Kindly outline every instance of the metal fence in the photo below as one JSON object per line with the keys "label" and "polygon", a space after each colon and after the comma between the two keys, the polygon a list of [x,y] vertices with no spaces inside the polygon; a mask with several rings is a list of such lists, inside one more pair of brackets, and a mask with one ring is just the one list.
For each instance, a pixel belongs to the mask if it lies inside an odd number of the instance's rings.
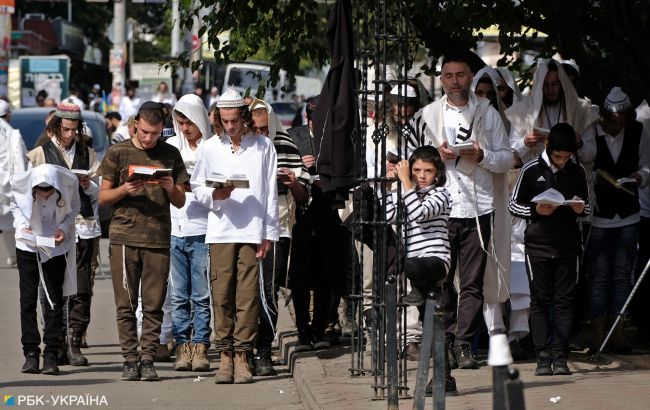
{"label": "metal fence", "polygon": [[[355,146],[359,172],[353,198],[353,225],[357,266],[352,285],[353,291],[348,300],[352,307],[356,324],[351,345],[351,360],[350,371],[352,376],[373,375],[374,399],[387,399],[389,408],[397,408],[398,399],[409,395],[405,354],[401,354],[406,344],[406,308],[398,303],[406,288],[406,281],[402,271],[402,266],[403,228],[400,223],[394,224],[386,222],[386,198],[387,141],[393,141],[397,156],[406,158],[405,142],[401,136],[404,122],[402,106],[408,70],[412,62],[409,50],[409,29],[406,3],[399,1],[366,0],[353,4],[353,22],[356,34],[355,43],[359,78],[360,130]],[[398,95],[389,100],[388,92],[398,85]],[[398,207],[398,221],[402,221],[401,211]],[[398,185],[398,200],[402,196]],[[371,354],[368,361],[367,350]]]}

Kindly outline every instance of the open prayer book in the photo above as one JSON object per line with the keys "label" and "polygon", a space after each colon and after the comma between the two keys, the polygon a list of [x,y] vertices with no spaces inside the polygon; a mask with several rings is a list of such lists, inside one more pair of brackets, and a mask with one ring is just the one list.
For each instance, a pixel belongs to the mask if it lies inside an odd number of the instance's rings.
{"label": "open prayer book", "polygon": [[154,181],[163,177],[172,175],[172,169],[166,168],[160,168],[145,166],[129,166],[129,177],[126,182],[143,181]]}
{"label": "open prayer book", "polygon": [[100,162],[97,162],[94,166],[87,170],[81,169],[71,169],[71,172],[78,175],[87,176],[94,176],[96,173],[98,169],[101,164]]}
{"label": "open prayer book", "polygon": [[561,206],[560,205],[580,204],[584,204],[584,200],[580,199],[565,199],[561,193],[555,189],[550,188],[545,191],[539,194],[532,199],[531,202],[539,204],[545,204]]}
{"label": "open prayer book", "polygon": [[616,188],[620,189],[624,192],[632,196],[635,196],[635,192],[632,188],[636,188],[624,185],[625,184],[637,184],[636,179],[628,177],[624,178],[617,179],[607,172],[601,169],[596,170],[596,172],[602,179]]}
{"label": "open prayer book", "polygon": [[234,174],[229,177],[224,176],[219,174],[216,174],[206,179],[205,184],[207,187],[219,189],[223,189],[231,186],[235,188],[245,189],[249,188],[249,181],[246,175],[240,174]]}
{"label": "open prayer book", "polygon": [[459,143],[447,146],[454,154],[459,155],[460,151],[464,150],[473,149],[474,145],[473,141],[468,141]]}
{"label": "open prayer book", "polygon": [[38,248],[41,252],[49,257],[52,257],[52,252],[56,245],[55,242],[54,237],[39,236],[32,233],[28,233],[21,229],[16,232],[17,237],[16,239],[30,246]]}

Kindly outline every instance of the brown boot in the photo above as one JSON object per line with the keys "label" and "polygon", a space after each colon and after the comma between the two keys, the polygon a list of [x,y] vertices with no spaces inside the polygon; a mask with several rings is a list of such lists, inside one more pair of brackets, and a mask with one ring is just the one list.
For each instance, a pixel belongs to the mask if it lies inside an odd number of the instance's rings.
{"label": "brown boot", "polygon": [[247,352],[239,351],[235,352],[234,365],[235,368],[234,373],[234,383],[237,384],[252,383],[253,379],[252,373],[248,363]]}
{"label": "brown boot", "polygon": [[198,343],[192,346],[192,371],[210,371],[210,364],[207,356],[208,346],[202,343]]}
{"label": "brown boot", "polygon": [[[184,343],[176,346],[175,353],[174,371],[188,371],[192,370],[192,349],[190,343]],[[165,344],[160,346],[165,346]]]}
{"label": "brown boot", "polygon": [[233,384],[233,355],[232,351],[222,351],[220,357],[220,362],[219,369],[215,376],[215,383],[220,384]]}
{"label": "brown boot", "polygon": [[67,353],[70,365],[75,366],[88,366],[88,361],[82,353],[80,349],[82,332],[78,330],[74,329],[70,329],[69,338],[69,344]]}

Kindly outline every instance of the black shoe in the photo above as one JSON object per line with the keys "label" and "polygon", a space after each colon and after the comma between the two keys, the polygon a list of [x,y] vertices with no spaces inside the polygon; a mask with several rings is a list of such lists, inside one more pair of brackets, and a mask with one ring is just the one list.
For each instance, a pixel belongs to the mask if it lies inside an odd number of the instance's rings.
{"label": "black shoe", "polygon": [[512,357],[514,361],[518,361],[527,360],[528,356],[526,352],[522,347],[519,341],[520,340],[515,339],[510,342],[509,345]]}
{"label": "black shoe", "polygon": [[453,341],[450,337],[446,337],[445,341],[446,347],[446,353],[448,365],[450,370],[457,369],[458,365],[455,354],[454,355]]}
{"label": "black shoe", "polygon": [[539,351],[537,359],[537,366],[535,372],[535,376],[548,376],[553,375],[552,364],[552,359],[549,353],[545,351]]}
{"label": "black shoe", "polygon": [[25,354],[25,362],[21,370],[22,373],[35,374],[40,373],[39,362],[39,352],[29,352]]}
{"label": "black shoe", "polygon": [[[451,376],[445,376],[445,396],[453,396],[458,395],[458,393],[455,378]],[[426,387],[425,396],[430,397],[433,395],[432,379],[431,378]]]}
{"label": "black shoe", "polygon": [[340,343],[339,339],[339,335],[337,335],[336,328],[334,327],[328,327],[325,332],[324,335],[323,340],[324,340],[329,343],[330,347],[331,346],[339,345]]}
{"label": "black shoe", "polygon": [[425,301],[421,294],[417,289],[413,288],[412,288],[411,292],[406,295],[402,298],[402,303],[408,306],[421,306],[425,304]]}
{"label": "black shoe", "polygon": [[255,358],[252,350],[246,352],[246,356],[249,368],[251,372],[252,376],[257,376],[255,362]]}
{"label": "black shoe", "polygon": [[141,376],[138,362],[124,362],[123,367],[122,380],[133,381],[139,381],[141,378]]}
{"label": "black shoe", "polygon": [[314,350],[320,350],[329,349],[331,346],[330,342],[325,339],[324,337],[319,337],[321,338],[314,338],[313,347]]}
{"label": "black shoe", "polygon": [[313,348],[309,335],[305,333],[299,333],[298,338],[297,344],[295,345],[294,352],[302,352],[311,351]]}
{"label": "black shoe", "polygon": [[270,352],[263,351],[257,354],[259,355],[255,357],[255,364],[254,369],[257,376],[273,376],[277,375],[277,371],[273,368],[271,356]]}
{"label": "black shoe", "polygon": [[155,369],[152,361],[146,360],[140,361],[140,372],[141,380],[146,381],[158,381],[159,377]]}
{"label": "black shoe", "polygon": [[454,353],[456,357],[458,368],[463,369],[479,369],[479,364],[474,355],[471,346],[469,342],[463,341],[461,342],[456,342],[454,348]]}
{"label": "black shoe", "polygon": [[43,367],[40,374],[53,375],[59,375],[59,369],[57,363],[57,359],[56,354],[46,353],[44,356]]}
{"label": "black shoe", "polygon": [[571,375],[572,373],[568,367],[566,358],[560,357],[558,358],[553,359],[552,368],[552,374],[555,375]]}

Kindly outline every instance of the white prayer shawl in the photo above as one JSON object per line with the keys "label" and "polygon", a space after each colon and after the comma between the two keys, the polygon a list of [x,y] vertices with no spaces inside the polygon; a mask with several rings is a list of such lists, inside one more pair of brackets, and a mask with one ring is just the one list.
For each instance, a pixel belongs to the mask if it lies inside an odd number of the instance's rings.
{"label": "white prayer shawl", "polygon": [[[291,233],[296,221],[296,204],[290,188],[285,195],[278,195],[278,203],[280,230],[280,237],[291,237]],[[255,99],[249,108],[251,112],[256,109],[265,108],[268,114],[268,124],[269,136],[275,145],[279,144],[275,140],[279,132],[288,136],[285,128],[280,119],[274,111],[272,105],[265,101],[260,99]],[[302,175],[305,170],[298,168],[290,168],[295,174],[297,178],[308,178],[308,175]],[[282,153],[278,153],[278,166],[283,161]]]}
{"label": "white prayer shawl", "polygon": [[[56,214],[56,223],[61,224],[68,214],[78,215],[80,211],[80,203],[78,189],[78,179],[76,175],[66,168],[57,165],[43,164],[13,176],[11,182],[13,189],[13,204],[28,222],[31,218],[33,201],[33,187],[43,183],[53,187],[60,192],[63,203],[61,207],[57,207]],[[71,222],[65,232],[64,242],[61,246],[66,246],[69,250],[66,256],[66,271],[63,286],[63,297],[77,294],[76,238],[75,225]],[[39,252],[41,262],[46,262],[49,258],[43,252]],[[16,226],[16,231],[24,227]]]}
{"label": "white prayer shawl", "polygon": [[[201,98],[194,94],[186,94],[180,98],[174,107],[174,111],[180,112],[199,128],[202,135],[197,142],[198,146],[213,135],[206,109]],[[192,174],[196,160],[195,151],[190,148],[189,143],[182,133],[181,128],[177,120],[176,115],[173,115],[173,120],[175,135],[173,142],[167,141],[178,148],[185,164],[188,174]]]}
{"label": "white prayer shawl", "polygon": [[515,79],[511,71],[504,67],[497,67],[496,70],[500,73],[504,80],[506,84],[513,92],[513,104],[514,104],[522,100],[523,97],[521,91],[516,83]]}
{"label": "white prayer shawl", "polygon": [[11,187],[10,180],[13,175],[25,171],[27,167],[26,149],[20,131],[12,127],[4,120],[0,118],[0,146],[4,148],[0,150],[0,230],[13,230],[13,219],[10,208],[11,198]]}
{"label": "white prayer shawl", "polygon": [[506,116],[505,115],[505,111],[507,108],[499,96],[498,85],[500,82],[500,78],[498,73],[495,69],[487,65],[479,70],[474,77],[470,88],[474,93],[476,90],[476,88],[480,79],[485,78],[489,78],[493,88],[496,95],[497,107],[493,107],[498,111],[501,118],[506,128],[506,132],[509,134],[510,130],[510,126]]}
{"label": "white prayer shawl", "polygon": [[[541,125],[541,120],[543,100],[543,84],[548,71],[549,59],[540,61],[534,75],[531,95],[523,97],[521,101],[515,103],[506,111],[506,115],[512,126],[522,138],[531,133],[534,127]],[[564,98],[564,108],[566,112],[565,122],[571,125],[578,134],[582,134],[584,130],[599,119],[599,115],[593,111],[591,103],[587,100],[579,98],[573,85],[559,62],[555,61],[560,82],[562,86]],[[533,148],[538,156],[544,148],[544,144],[540,142]]]}
{"label": "white prayer shawl", "polygon": [[280,119],[274,111],[272,105],[263,100],[257,99],[250,105],[250,111],[261,108],[265,108],[268,114],[268,122],[269,136],[273,142],[278,132],[281,132],[286,134],[286,130]]}
{"label": "white prayer shawl", "polygon": [[[510,276],[510,246],[511,220],[507,206],[509,198],[507,179],[507,173],[492,173],[494,194],[493,205],[495,210],[491,238],[482,238],[487,247],[488,258],[485,271],[483,293],[484,301],[490,303],[499,303],[504,302],[509,298]],[[422,116],[427,126],[425,132],[434,147],[438,147],[447,141],[443,118],[444,105],[447,100],[446,95],[422,109]],[[482,99],[478,99],[472,91],[469,99],[470,109],[462,111],[467,125],[471,124],[473,118],[473,129],[471,139],[476,141],[482,147],[487,146],[486,141],[491,136],[485,135],[483,120],[489,107],[489,101]],[[468,171],[472,169],[472,172],[465,172],[470,175],[478,164],[461,159],[458,165],[464,162],[463,168]],[[456,273],[456,284],[458,288],[458,267]]]}

